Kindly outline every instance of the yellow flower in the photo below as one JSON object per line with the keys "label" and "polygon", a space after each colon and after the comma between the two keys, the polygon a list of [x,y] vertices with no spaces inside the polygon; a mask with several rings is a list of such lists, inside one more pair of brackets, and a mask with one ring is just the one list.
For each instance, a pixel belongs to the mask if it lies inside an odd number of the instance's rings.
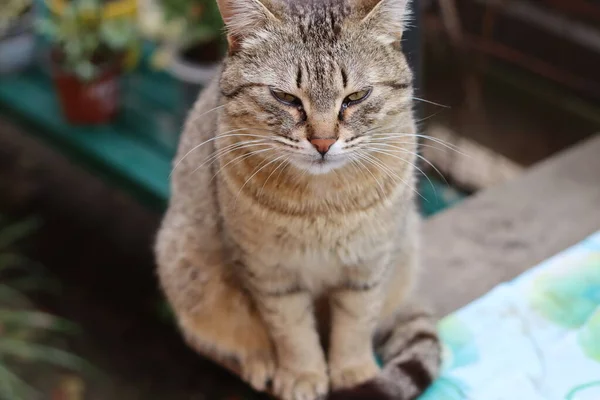
{"label": "yellow flower", "polygon": [[158,70],[163,70],[167,68],[170,64],[172,60],[172,53],[166,49],[162,49],[158,48],[151,56],[150,63],[152,67]]}

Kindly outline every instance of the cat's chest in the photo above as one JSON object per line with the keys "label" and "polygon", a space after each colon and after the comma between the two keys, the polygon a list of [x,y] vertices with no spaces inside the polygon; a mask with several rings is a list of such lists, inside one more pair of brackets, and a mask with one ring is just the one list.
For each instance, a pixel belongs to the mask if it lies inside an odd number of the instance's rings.
{"label": "cat's chest", "polygon": [[241,242],[247,244],[246,254],[253,258],[260,259],[261,263],[273,266],[285,266],[291,269],[305,269],[311,266],[331,270],[339,269],[346,266],[359,264],[363,259],[373,258],[373,253],[381,251],[382,243],[386,241],[382,239],[390,229],[391,224],[378,223],[358,215],[348,215],[344,216],[324,216],[308,218],[276,218],[248,221],[245,237]]}

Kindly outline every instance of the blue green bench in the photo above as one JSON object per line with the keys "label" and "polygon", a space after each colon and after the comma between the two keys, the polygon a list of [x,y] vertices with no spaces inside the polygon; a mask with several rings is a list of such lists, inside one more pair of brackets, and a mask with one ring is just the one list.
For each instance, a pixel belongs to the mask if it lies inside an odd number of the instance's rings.
{"label": "blue green bench", "polygon": [[72,126],[65,121],[60,110],[50,78],[40,67],[14,76],[0,78],[0,111],[26,126],[27,131],[40,137],[84,165],[130,192],[152,207],[163,208],[168,197],[168,175],[183,118],[177,107],[178,94],[176,82],[166,75],[141,69],[123,79],[123,109],[117,119],[109,125],[93,127]]}

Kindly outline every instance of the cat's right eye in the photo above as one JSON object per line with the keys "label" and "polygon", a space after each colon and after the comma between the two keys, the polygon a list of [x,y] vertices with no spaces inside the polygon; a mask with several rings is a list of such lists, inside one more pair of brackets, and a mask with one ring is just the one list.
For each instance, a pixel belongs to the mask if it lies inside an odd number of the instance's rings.
{"label": "cat's right eye", "polygon": [[296,106],[301,106],[302,104],[300,99],[288,93],[271,88],[270,91],[273,96],[274,97],[279,101],[287,105]]}

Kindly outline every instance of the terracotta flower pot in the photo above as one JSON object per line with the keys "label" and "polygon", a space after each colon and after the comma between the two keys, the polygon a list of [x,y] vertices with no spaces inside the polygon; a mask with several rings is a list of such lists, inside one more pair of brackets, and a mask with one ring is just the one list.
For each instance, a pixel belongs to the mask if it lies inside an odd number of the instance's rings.
{"label": "terracotta flower pot", "polygon": [[103,66],[95,78],[89,81],[82,81],[79,77],[57,65],[54,65],[53,78],[63,113],[69,122],[76,124],[101,124],[109,122],[117,113],[120,105],[120,63],[116,62]]}

